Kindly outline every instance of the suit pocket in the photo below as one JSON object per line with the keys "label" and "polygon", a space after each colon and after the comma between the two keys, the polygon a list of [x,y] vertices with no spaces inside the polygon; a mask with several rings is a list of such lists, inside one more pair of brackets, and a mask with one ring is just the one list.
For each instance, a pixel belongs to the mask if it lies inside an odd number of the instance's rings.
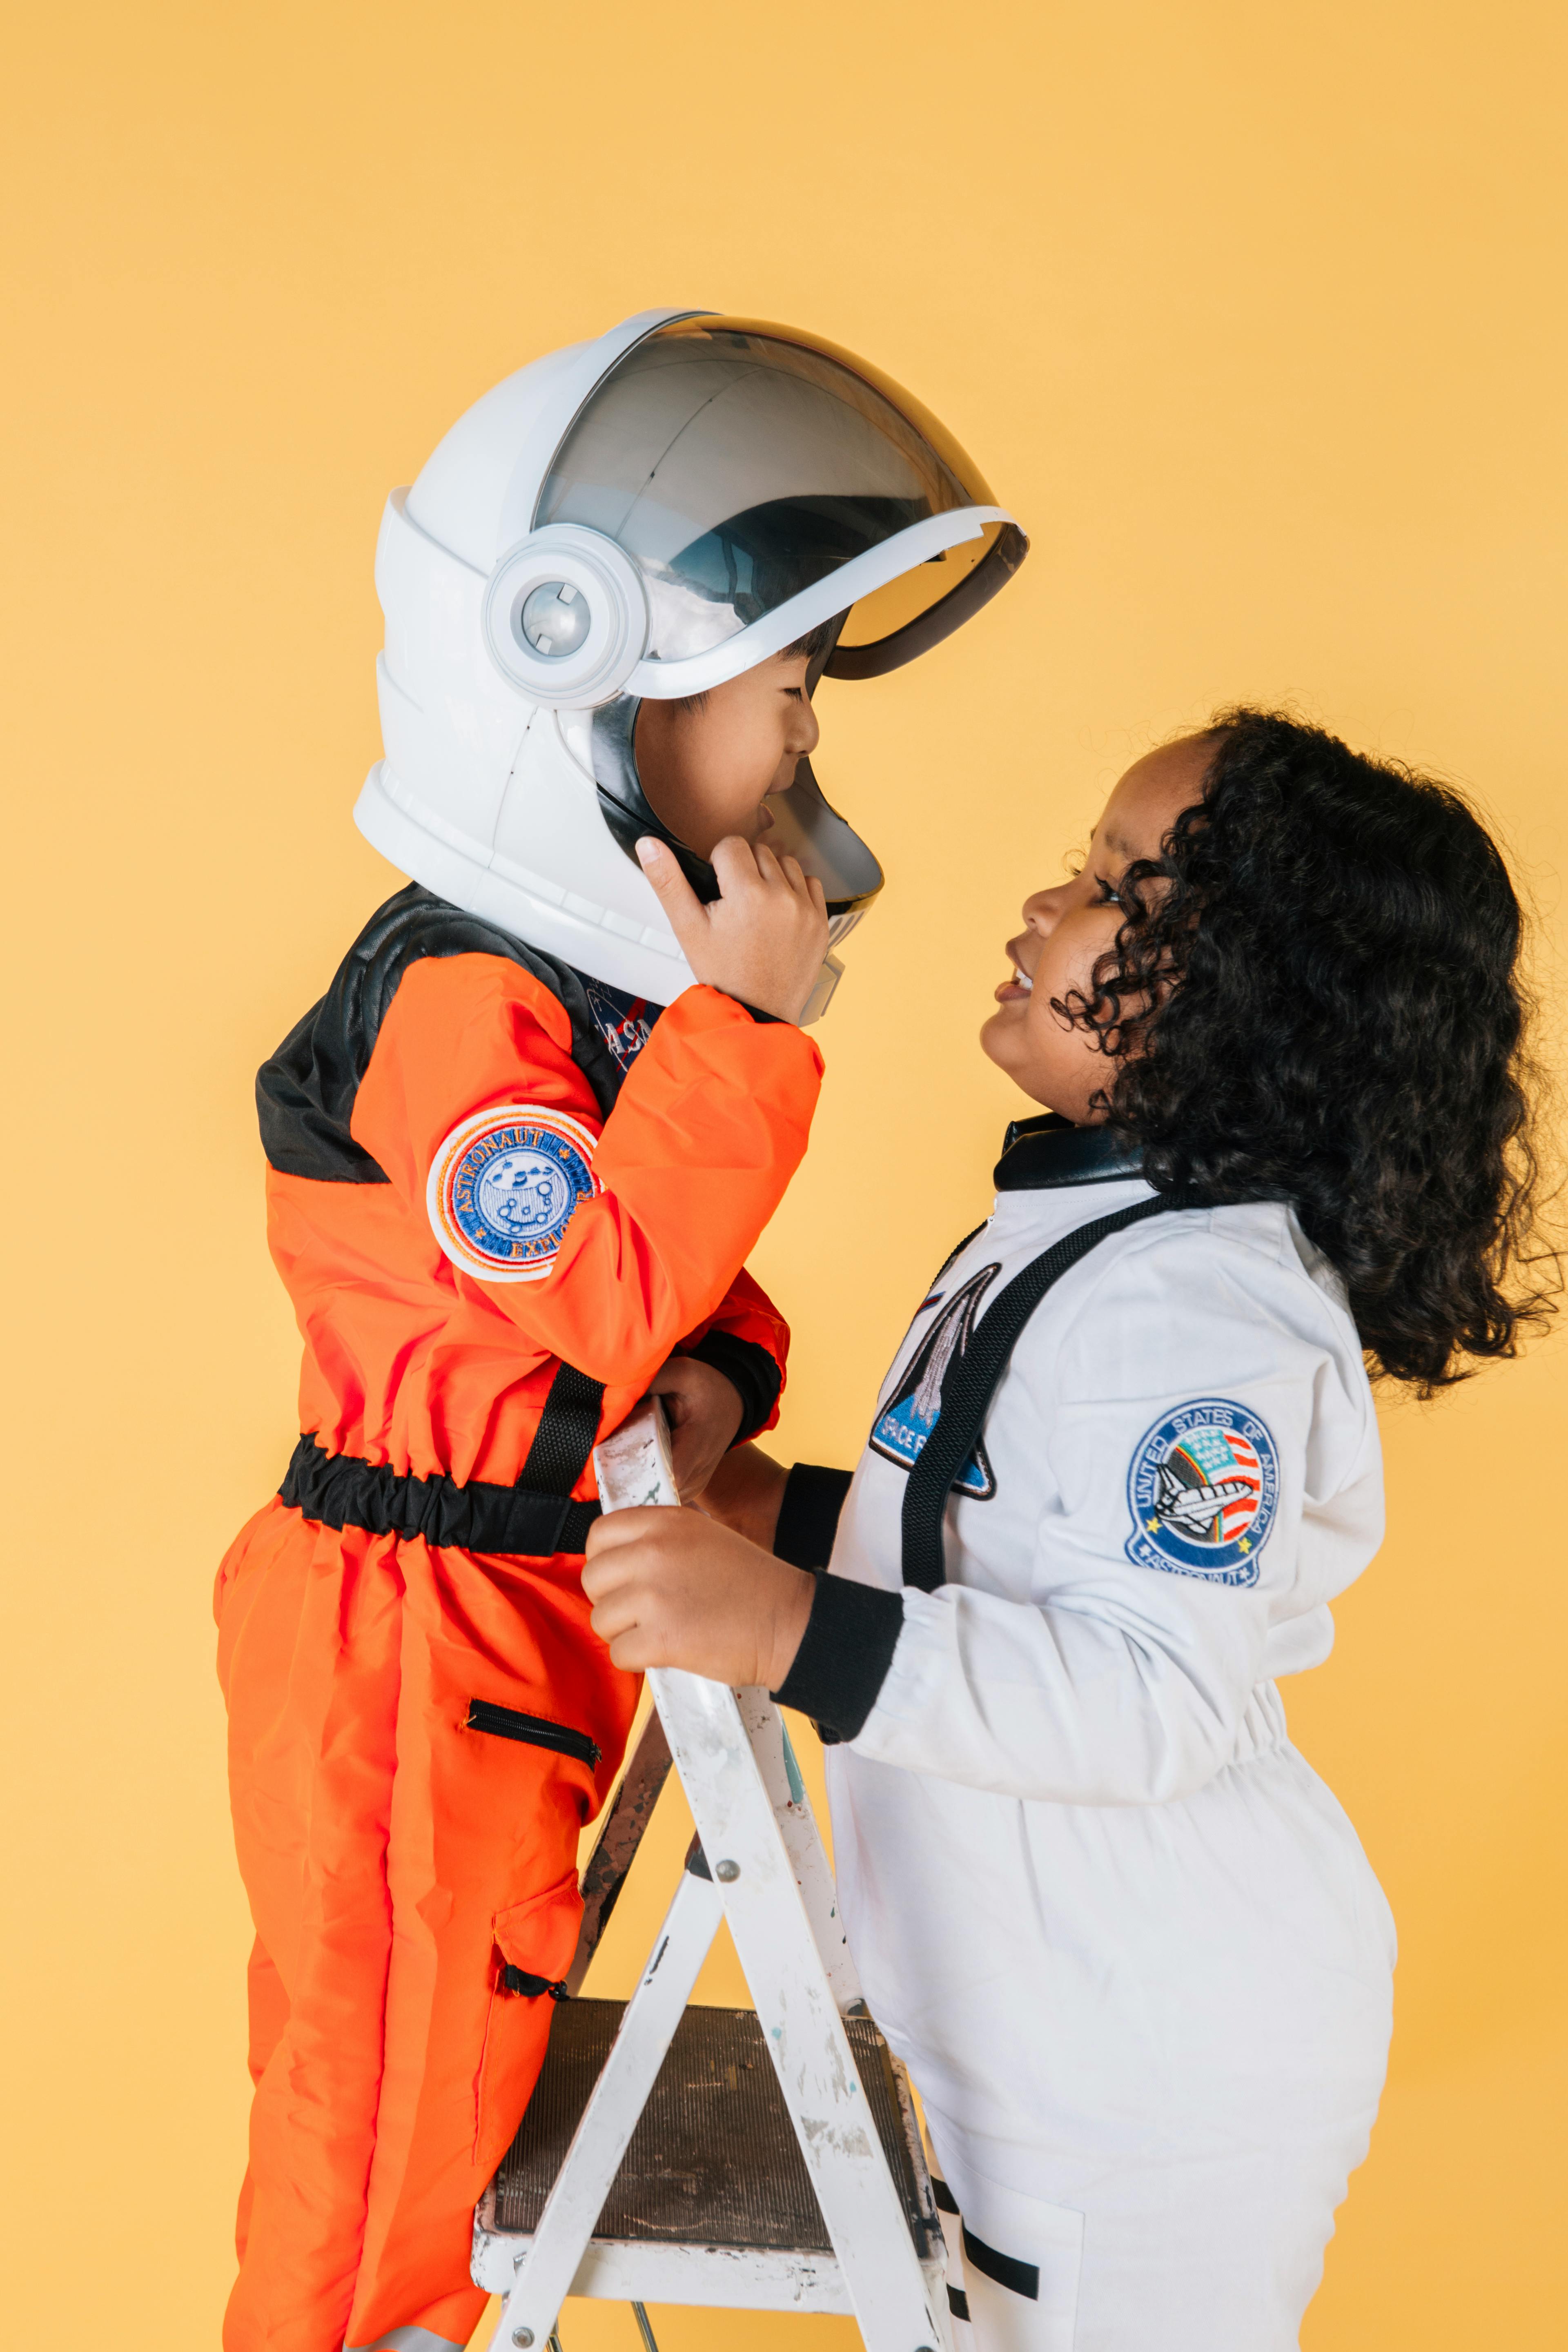
{"label": "suit pocket", "polygon": [[602,1749],[588,1735],[571,1727],[475,1697],[470,1703],[465,1728],[572,1757],[595,1769],[602,1759]]}
{"label": "suit pocket", "polygon": [[583,1906],[574,1872],[538,1893],[496,1913],[493,1925],[492,1981],[476,2098],[475,2156],[482,2164],[497,2163],[518,2126],[543,2061],[554,2000],[564,1992],[564,1979],[574,1952]]}
{"label": "suit pocket", "polygon": [[564,1979],[575,1948],[584,1904],[574,1872],[545,1890],[496,1914],[493,1932],[502,1970],[540,1979],[542,1990]]}
{"label": "suit pocket", "polygon": [[1076,2335],[1083,2230],[1082,2213],[1012,2192],[987,2193],[984,2184],[975,2183],[976,2201],[984,2215],[984,2224],[971,2223],[967,2211],[961,2228],[963,2296],[976,2352],[1073,2352]]}

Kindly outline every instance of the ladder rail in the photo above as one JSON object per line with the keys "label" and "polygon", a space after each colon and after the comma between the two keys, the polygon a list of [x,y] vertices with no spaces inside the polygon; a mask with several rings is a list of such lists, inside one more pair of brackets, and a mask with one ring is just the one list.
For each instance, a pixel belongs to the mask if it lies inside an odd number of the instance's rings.
{"label": "ladder rail", "polygon": [[[492,2347],[543,2347],[587,2252],[599,2215],[721,1917],[728,1922],[764,2032],[765,2043],[868,2352],[952,2352],[938,2223],[917,2137],[913,2144],[928,2252],[917,2249],[845,2032],[844,2013],[864,2008],[825,1850],[781,1717],[764,1690],[732,1690],[675,1668],[649,1671],[657,1720],[683,1785],[711,1878],[686,1872],[506,2297]],[[599,1904],[593,1937],[579,1938],[579,1985],[629,1865],[668,1767],[645,1734],[584,1876]],[[678,1505],[661,1407],[650,1399],[594,1455],[605,1508]],[[627,1785],[634,1784],[614,1840],[610,1829]]]}
{"label": "ladder rail", "polygon": [[868,2352],[946,2352],[945,2294],[938,2294],[939,2263],[928,2272],[914,2246],[901,2198],[889,2170],[803,1892],[733,1691],[703,1678],[666,1668],[656,1670],[656,1697],[711,1871],[721,1888],[725,1916],[758,2012],[784,2098]]}
{"label": "ladder rail", "polygon": [[653,2087],[724,1912],[719,1890],[711,1882],[684,1871],[638,1985],[574,2133],[529,2248],[504,2303],[492,2346],[541,2347],[552,2333],[644,2105]]}
{"label": "ladder rail", "polygon": [[850,1955],[839,1909],[835,1881],[821,1833],[795,1761],[787,1727],[764,1690],[742,1687],[735,1692],[735,1699],[773,1811],[840,2013],[862,2011],[865,2006],[859,1977]]}
{"label": "ladder rail", "polygon": [[656,1707],[649,1712],[636,1749],[612,1798],[580,1885],[584,1907],[574,1955],[565,1979],[569,1997],[578,1994],[607,1927],[670,1769],[671,1759],[661,1719]]}

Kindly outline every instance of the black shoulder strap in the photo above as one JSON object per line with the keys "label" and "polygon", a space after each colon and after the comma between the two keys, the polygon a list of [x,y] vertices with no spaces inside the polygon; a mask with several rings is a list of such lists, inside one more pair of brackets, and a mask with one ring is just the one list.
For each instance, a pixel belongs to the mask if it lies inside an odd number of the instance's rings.
{"label": "black shoulder strap", "polygon": [[902,1504],[902,1576],[904,1584],[930,1592],[945,1581],[943,1524],[948,1495],[981,1434],[989,1405],[1022,1330],[1050,1287],[1100,1242],[1145,1218],[1171,1212],[1212,1205],[1192,1191],[1173,1191],[1093,1221],[1067,1234],[1025,1267],[998,1296],[974,1328],[966,1350],[955,1350],[943,1377],[939,1415],[910,1471]]}
{"label": "black shoulder strap", "polygon": [[385,1174],[349,1131],[354,1101],[388,1009],[409,966],[424,958],[479,953],[500,957],[526,970],[561,1002],[572,1024],[573,1057],[592,1086],[602,1115],[608,1117],[623,1076],[593,1016],[582,982],[569,964],[437,898],[419,885],[408,885],[375,912],[346,955],[326,995],[308,1012],[258,1074],[257,1098],[263,1145],[271,1166],[282,1172],[324,1181],[385,1183]]}
{"label": "black shoulder strap", "polygon": [[520,1487],[569,1496],[584,1470],[597,1435],[605,1387],[563,1360],[558,1364],[532,1443],[517,1481]]}

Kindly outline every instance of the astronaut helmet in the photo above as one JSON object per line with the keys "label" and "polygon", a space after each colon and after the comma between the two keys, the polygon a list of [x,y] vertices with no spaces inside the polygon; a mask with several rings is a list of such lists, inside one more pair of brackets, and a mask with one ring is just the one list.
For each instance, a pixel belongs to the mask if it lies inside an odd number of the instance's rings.
{"label": "astronaut helmet", "polygon": [[[808,639],[808,680],[879,677],[941,642],[1007,583],[1027,550],[1025,535],[938,420],[873,367],[812,335],[716,312],[666,310],[639,314],[600,338],[535,361],[481,398],[444,437],[411,488],[393,492],[383,517],[375,569],[386,634],[377,676],[384,748],[354,809],[359,829],[399,869],[438,895],[617,989],[664,1004],[693,978],[634,851],[647,833],[670,844],[700,898],[719,895],[710,864],[673,834],[646,796],[637,763],[637,717],[643,701],[697,698]],[[882,886],[877,857],[826,798],[805,757],[787,786],[769,793],[770,845],[793,851],[825,887],[835,946]],[[806,1016],[822,1012],[841,968],[830,954]]]}

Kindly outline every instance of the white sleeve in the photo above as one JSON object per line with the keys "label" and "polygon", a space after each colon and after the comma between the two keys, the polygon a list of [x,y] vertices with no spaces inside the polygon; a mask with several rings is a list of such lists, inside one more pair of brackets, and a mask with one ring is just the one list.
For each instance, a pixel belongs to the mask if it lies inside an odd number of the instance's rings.
{"label": "white sleeve", "polygon": [[[1243,1711],[1260,1680],[1269,1618],[1294,1584],[1304,1496],[1344,1478],[1363,1415],[1343,1375],[1326,1300],[1300,1274],[1220,1236],[1205,1223],[1121,1252],[1082,1297],[1058,1345],[1044,1348],[1026,1330],[1008,1380],[1024,1381],[1047,1472],[1011,1447],[996,1478],[1034,1476],[1041,1491],[1029,1601],[1015,1601],[958,1584],[903,1593],[903,1622],[874,1705],[852,1744],[858,1754],[1013,1797],[1082,1804],[1154,1803],[1192,1793],[1232,1758]],[[1331,1401],[1324,1445],[1319,1400]]]}

